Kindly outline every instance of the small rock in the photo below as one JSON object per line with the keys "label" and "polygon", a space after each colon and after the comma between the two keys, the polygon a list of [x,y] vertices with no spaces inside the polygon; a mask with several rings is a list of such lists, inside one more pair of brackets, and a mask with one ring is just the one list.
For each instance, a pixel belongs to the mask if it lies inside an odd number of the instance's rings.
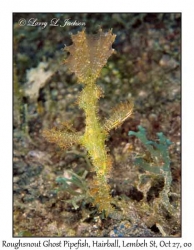
{"label": "small rock", "polygon": [[90,227],[88,223],[82,223],[77,227],[76,236],[79,236],[80,238],[80,236],[85,234],[85,232],[87,232],[89,227]]}
{"label": "small rock", "polygon": [[176,60],[172,58],[168,55],[163,55],[159,62],[159,65],[164,68],[172,69],[177,68],[175,67],[179,64],[178,63]]}

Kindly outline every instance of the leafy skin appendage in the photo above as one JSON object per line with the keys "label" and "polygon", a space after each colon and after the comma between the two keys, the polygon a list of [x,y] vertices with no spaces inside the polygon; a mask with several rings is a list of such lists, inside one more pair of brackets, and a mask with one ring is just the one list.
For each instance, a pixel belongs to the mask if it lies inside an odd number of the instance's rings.
{"label": "leafy skin appendage", "polygon": [[72,36],[73,45],[64,48],[71,54],[64,62],[70,71],[75,74],[79,82],[84,84],[84,88],[78,98],[78,106],[84,110],[86,118],[85,123],[85,131],[83,135],[74,132],[50,130],[45,131],[44,134],[45,138],[50,142],[54,142],[63,148],[67,148],[74,144],[80,144],[85,147],[93,164],[96,175],[91,184],[90,182],[88,193],[93,199],[93,204],[97,206],[100,212],[104,210],[107,215],[113,212],[113,208],[111,204],[112,200],[110,193],[110,188],[107,182],[111,171],[112,163],[111,158],[108,154],[105,142],[106,141],[110,130],[119,126],[128,118],[131,116],[133,108],[133,104],[128,102],[129,103],[120,104],[113,111],[113,115],[102,124],[101,124],[98,112],[98,100],[102,95],[103,93],[100,87],[95,84],[96,80],[100,75],[101,70],[106,63],[108,59],[113,53],[112,45],[115,39],[116,35],[112,34],[111,30],[104,34],[101,29],[97,35],[87,35],[84,30]]}

